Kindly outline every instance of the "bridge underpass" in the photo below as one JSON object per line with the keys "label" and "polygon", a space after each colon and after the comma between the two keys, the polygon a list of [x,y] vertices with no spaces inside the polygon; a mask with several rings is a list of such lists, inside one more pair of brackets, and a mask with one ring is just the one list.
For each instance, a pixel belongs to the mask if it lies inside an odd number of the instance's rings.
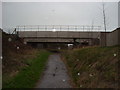
{"label": "bridge underpass", "polygon": [[[88,45],[86,46],[90,45],[92,46],[93,45],[99,45],[99,39],[92,39],[94,38],[88,39],[80,39],[76,38],[70,39],[64,39],[50,38],[41,38],[43,39],[39,38],[33,38],[35,39],[31,38],[32,39],[28,38],[24,38],[24,41],[28,43],[29,44],[35,44],[33,45],[37,44],[37,46],[41,46],[42,47],[51,45],[55,45],[60,47],[60,46],[64,44],[64,45],[73,44],[74,46],[78,45],[76,46],[85,46]],[[42,46],[43,45],[45,46]]]}

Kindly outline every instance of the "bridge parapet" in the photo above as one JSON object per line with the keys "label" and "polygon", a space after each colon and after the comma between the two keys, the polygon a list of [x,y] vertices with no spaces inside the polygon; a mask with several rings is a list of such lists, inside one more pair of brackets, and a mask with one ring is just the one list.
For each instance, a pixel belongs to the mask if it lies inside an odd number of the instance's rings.
{"label": "bridge parapet", "polygon": [[18,33],[19,37],[26,38],[99,38],[100,36],[100,32],[82,32],[68,31],[58,31],[54,32],[50,31],[18,31]]}

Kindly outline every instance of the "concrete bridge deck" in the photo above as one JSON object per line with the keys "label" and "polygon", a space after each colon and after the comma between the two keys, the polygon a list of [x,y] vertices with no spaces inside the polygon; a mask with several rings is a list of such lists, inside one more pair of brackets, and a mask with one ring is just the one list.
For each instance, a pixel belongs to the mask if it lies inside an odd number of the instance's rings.
{"label": "concrete bridge deck", "polygon": [[18,31],[18,33],[19,37],[30,38],[64,38],[68,39],[79,38],[87,39],[92,38],[99,38],[100,36],[100,32],[84,32],[70,31],[55,31],[57,32],[49,31]]}

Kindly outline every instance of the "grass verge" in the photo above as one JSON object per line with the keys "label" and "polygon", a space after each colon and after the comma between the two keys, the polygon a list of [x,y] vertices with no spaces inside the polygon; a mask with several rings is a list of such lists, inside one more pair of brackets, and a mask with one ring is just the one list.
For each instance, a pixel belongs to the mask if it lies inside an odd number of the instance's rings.
{"label": "grass verge", "polygon": [[112,47],[92,47],[77,49],[65,51],[63,51],[62,55],[70,73],[70,75],[75,85],[75,87],[86,88],[117,88],[118,86],[118,57],[120,57],[119,53],[118,55],[118,50],[120,50],[120,47],[118,46],[114,46]]}
{"label": "grass verge", "polygon": [[43,71],[49,55],[50,55],[50,52],[45,51],[41,51],[36,55],[38,56],[33,59],[26,60],[24,63],[26,63],[27,66],[26,66],[22,68],[21,69],[18,74],[6,81],[4,81],[3,86],[3,88],[33,88],[38,80],[39,80],[40,76],[41,75]]}

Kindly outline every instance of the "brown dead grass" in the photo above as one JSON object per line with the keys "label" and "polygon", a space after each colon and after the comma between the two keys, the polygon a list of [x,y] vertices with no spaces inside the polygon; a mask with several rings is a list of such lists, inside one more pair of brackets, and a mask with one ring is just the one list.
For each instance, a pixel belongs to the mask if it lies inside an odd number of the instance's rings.
{"label": "brown dead grass", "polygon": [[[118,53],[118,49],[120,49],[120,47],[119,46],[115,46],[113,47],[90,47],[78,49],[76,49],[68,51],[63,51],[62,55],[65,59],[66,64],[68,68],[70,75],[73,80],[72,80],[74,83],[76,87],[85,88],[117,88],[118,86],[116,85],[118,80],[118,59],[119,55]],[[118,56],[114,56],[115,52],[117,55]],[[80,75],[77,75],[79,71]],[[90,76],[91,73],[94,76]],[[79,59],[79,61],[76,60]],[[80,87],[81,86],[83,87]]]}
{"label": "brown dead grass", "polygon": [[[3,50],[3,56],[2,67],[3,77],[3,81],[9,79],[9,77],[13,77],[19,72],[20,68],[26,67],[28,66],[26,62],[26,60],[30,59],[35,58],[38,52],[38,50],[36,49],[34,49],[30,46],[26,45],[23,43],[23,39],[19,38],[17,38],[17,37],[13,35],[9,35],[3,32],[3,38],[2,36],[3,41],[2,46],[3,44],[2,52]],[[12,40],[10,43],[8,40],[10,37]],[[21,49],[17,50],[17,48],[18,47]]]}

